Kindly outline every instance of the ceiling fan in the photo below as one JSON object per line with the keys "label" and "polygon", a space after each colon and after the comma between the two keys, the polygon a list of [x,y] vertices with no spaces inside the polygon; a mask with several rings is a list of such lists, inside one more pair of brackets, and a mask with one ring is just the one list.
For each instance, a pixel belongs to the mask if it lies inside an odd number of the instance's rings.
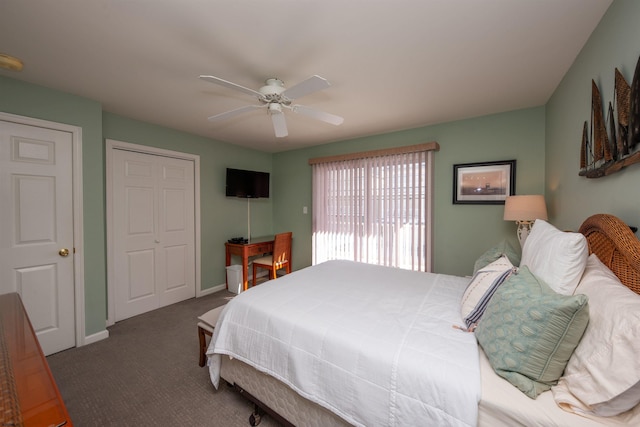
{"label": "ceiling fan", "polygon": [[301,97],[329,87],[330,83],[322,77],[315,75],[286,90],[282,80],[275,78],[266,79],[265,85],[256,91],[214,76],[201,75],[200,79],[236,90],[258,98],[259,105],[249,105],[208,117],[209,121],[215,122],[227,119],[243,113],[262,108],[266,109],[271,118],[276,137],[286,137],[288,132],[283,109],[287,109],[330,124],[339,125],[345,121],[342,117],[301,105],[293,104],[294,100]]}

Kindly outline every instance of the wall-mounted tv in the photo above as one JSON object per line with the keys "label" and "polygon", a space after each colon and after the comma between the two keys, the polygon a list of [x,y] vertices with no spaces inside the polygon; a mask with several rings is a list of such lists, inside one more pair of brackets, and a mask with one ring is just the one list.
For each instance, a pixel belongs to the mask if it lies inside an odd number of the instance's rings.
{"label": "wall-mounted tv", "polygon": [[256,171],[227,168],[226,173],[226,197],[252,198],[269,198],[269,173]]}

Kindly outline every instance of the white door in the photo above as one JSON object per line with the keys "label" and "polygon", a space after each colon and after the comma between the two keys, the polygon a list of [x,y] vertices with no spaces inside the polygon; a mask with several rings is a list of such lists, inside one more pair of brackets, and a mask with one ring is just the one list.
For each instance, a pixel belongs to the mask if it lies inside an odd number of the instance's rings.
{"label": "white door", "polygon": [[195,276],[194,163],[187,160],[114,149],[112,178],[113,182],[113,251],[115,295],[115,322],[195,296]]}
{"label": "white door", "polygon": [[0,218],[0,293],[16,292],[20,295],[44,353],[48,355],[75,346],[75,303],[73,229],[73,170],[72,135],[67,132],[8,122],[0,120]]}

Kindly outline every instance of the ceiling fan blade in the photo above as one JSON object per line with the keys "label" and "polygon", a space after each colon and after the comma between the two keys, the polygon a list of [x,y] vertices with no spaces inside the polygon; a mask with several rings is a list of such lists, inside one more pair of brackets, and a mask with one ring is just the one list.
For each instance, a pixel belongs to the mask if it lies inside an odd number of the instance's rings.
{"label": "ceiling fan blade", "polygon": [[288,136],[288,131],[284,114],[281,112],[272,112],[270,113],[276,137],[284,137]]}
{"label": "ceiling fan blade", "polygon": [[299,105],[295,105],[290,109],[294,112],[299,113],[318,120],[335,125],[339,125],[344,122],[344,118],[336,115],[314,109],[306,106]]}
{"label": "ceiling fan blade", "polygon": [[243,107],[242,107],[222,113],[208,117],[208,120],[214,122],[225,120],[236,116],[237,115],[256,109],[263,108],[266,106],[262,105],[248,105]]}
{"label": "ceiling fan blade", "polygon": [[252,96],[256,96],[260,99],[263,95],[259,92],[231,82],[225,80],[214,76],[202,75],[198,77],[203,80],[229,88],[243,92]]}
{"label": "ceiling fan blade", "polygon": [[328,88],[330,84],[327,80],[317,75],[315,75],[285,90],[282,95],[292,100],[312,93],[321,90]]}

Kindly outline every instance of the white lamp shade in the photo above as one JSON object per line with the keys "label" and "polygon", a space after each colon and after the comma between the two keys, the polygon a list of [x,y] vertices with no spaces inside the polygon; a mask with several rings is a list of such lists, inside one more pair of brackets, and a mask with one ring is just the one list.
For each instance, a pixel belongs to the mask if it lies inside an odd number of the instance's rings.
{"label": "white lamp shade", "polygon": [[546,205],[543,195],[517,195],[517,196],[508,196],[505,201],[504,220],[517,221],[533,221],[537,219],[548,220]]}

